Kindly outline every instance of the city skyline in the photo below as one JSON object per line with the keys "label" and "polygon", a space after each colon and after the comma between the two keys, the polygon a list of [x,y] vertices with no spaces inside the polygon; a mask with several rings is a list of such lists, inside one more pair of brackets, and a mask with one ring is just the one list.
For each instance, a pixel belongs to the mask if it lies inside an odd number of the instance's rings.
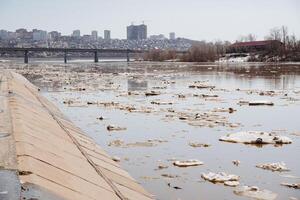
{"label": "city skyline", "polygon": [[[63,34],[60,32],[56,30],[47,31],[42,29],[37,28],[31,29],[33,30],[27,29],[22,27],[15,30],[10,30],[0,29],[0,40],[3,33],[7,35],[1,39],[13,39],[18,37],[16,33],[21,31],[25,31],[29,33],[33,33],[33,35],[37,34],[37,33],[45,35],[44,40],[48,39],[46,37],[53,34],[56,36],[67,36],[76,37],[91,36],[94,40],[101,39],[101,38],[107,40],[113,39],[130,40],[139,40],[155,38],[158,39],[169,39],[173,40],[176,39],[175,35],[177,34],[174,32],[169,32],[168,37],[163,34],[149,35],[149,38],[147,35],[147,25],[145,24],[136,25],[130,24],[132,25],[127,26],[127,38],[111,38],[111,30],[103,30],[103,35],[100,34],[101,31],[95,30],[91,30],[91,32],[86,34],[82,34],[80,29],[73,30],[71,33],[67,34]],[[142,30],[136,30],[134,34],[135,35],[132,39],[131,36],[134,33],[130,33],[129,28],[134,27]]]}
{"label": "city skyline", "polygon": [[[11,31],[21,28],[25,28],[30,30],[36,28],[48,31],[56,30],[60,32],[64,35],[69,35],[73,30],[80,29],[82,34],[90,34],[92,30],[96,30],[100,33],[104,30],[110,30],[113,34],[113,38],[126,38],[126,27],[133,22],[136,24],[141,24],[143,20],[148,26],[148,35],[164,34],[166,36],[171,32],[175,32],[177,36],[191,39],[200,40],[214,41],[219,39],[232,41],[236,40],[239,36],[251,33],[256,34],[258,39],[262,39],[265,35],[269,34],[269,30],[274,27],[287,26],[290,33],[300,37],[300,13],[296,10],[300,8],[300,2],[293,0],[260,1],[256,0],[249,2],[233,0],[222,2],[215,0],[209,1],[197,0],[190,0],[184,3],[169,0],[161,2],[157,0],[151,2],[141,2],[134,0],[123,1],[113,0],[108,2],[91,0],[85,1],[45,1],[29,0],[25,1],[9,0],[0,0],[0,17],[6,20],[1,20],[0,25],[0,29],[5,29]],[[184,12],[185,9],[189,9],[189,12]]]}

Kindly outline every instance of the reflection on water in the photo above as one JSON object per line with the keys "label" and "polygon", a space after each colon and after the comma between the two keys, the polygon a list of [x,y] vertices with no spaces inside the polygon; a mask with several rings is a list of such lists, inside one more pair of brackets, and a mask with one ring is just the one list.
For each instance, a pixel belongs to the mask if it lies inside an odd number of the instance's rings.
{"label": "reflection on water", "polygon": [[128,89],[126,90],[131,91],[141,91],[145,90],[143,91],[147,90],[148,87],[146,86],[148,86],[147,81],[141,80],[132,79],[128,79],[127,81]]}
{"label": "reflection on water", "polygon": [[[82,63],[69,65],[11,65],[10,68],[16,68],[44,91],[44,95],[58,106],[62,111],[110,154],[121,157],[121,165],[148,190],[158,198],[166,200],[173,199],[244,199],[233,193],[234,188],[226,187],[222,184],[214,184],[204,181],[201,177],[201,173],[212,172],[223,172],[239,175],[241,185],[253,185],[278,193],[278,199],[289,199],[289,197],[300,197],[299,190],[292,189],[281,186],[280,182],[300,182],[300,161],[298,157],[300,150],[300,137],[295,135],[300,131],[299,115],[300,109],[300,65],[294,64],[272,64],[216,65],[212,63],[199,64],[177,63],[118,63],[94,64]],[[288,136],[293,140],[293,144],[278,146],[270,145],[258,146],[228,143],[219,141],[220,137],[229,133],[251,130],[269,131]],[[179,120],[179,113],[187,115],[209,113],[218,116],[221,122],[215,123],[213,117],[200,126],[190,124],[188,120]],[[285,162],[290,170],[289,172],[272,172],[256,168],[256,164],[281,161]],[[141,143],[154,139],[158,139],[165,142],[157,143],[153,146],[132,146],[127,148],[108,145],[111,141],[120,140],[126,144]],[[118,102],[118,106],[93,105],[72,107],[62,103],[65,99],[72,99],[86,105],[86,101],[95,102]],[[205,163],[201,166],[182,168],[175,167],[172,163],[173,159],[183,160],[188,159],[197,159]],[[237,104],[242,100],[266,100],[274,102],[275,106],[250,106]],[[197,83],[214,85],[215,89],[201,89],[189,88],[189,85]],[[106,127],[112,123],[128,130],[118,132],[107,132]],[[189,146],[189,142],[196,142],[210,144],[208,148],[202,147],[196,148]],[[145,97],[144,92],[153,90],[158,91],[161,95]],[[234,108],[237,112],[212,112],[221,108]],[[241,161],[240,165],[236,166],[232,164],[233,159]],[[152,102],[165,102],[173,104],[156,105]],[[158,165],[164,165],[168,167],[158,170]],[[175,178],[165,178],[163,174],[171,175]],[[203,94],[216,96],[204,98]],[[104,120],[98,121],[99,116],[103,116]],[[174,185],[183,189],[174,189]],[[129,96],[128,91],[134,93]],[[85,87],[84,91],[78,89]],[[141,108],[147,108],[147,112]]]}

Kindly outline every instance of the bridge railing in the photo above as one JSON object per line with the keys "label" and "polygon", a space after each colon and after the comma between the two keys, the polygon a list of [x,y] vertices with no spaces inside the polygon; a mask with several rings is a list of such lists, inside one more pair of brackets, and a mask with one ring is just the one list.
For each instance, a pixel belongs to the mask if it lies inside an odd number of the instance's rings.
{"label": "bridge railing", "polygon": [[39,48],[41,47],[35,48],[29,48],[15,47],[9,48],[11,47],[0,47],[0,52],[24,52],[24,63],[28,63],[29,59],[29,57],[28,53],[31,52],[60,52],[64,53],[64,62],[67,63],[67,54],[71,52],[93,53],[94,53],[94,62],[98,62],[99,60],[98,53],[122,53],[126,54],[127,62],[131,61],[130,60],[130,54],[133,53],[144,53],[145,51],[136,50],[124,49],[96,49],[76,48]]}
{"label": "bridge railing", "polygon": [[[29,59],[29,57],[28,53],[31,52],[60,52],[64,53],[64,63],[67,63],[67,56],[69,52],[79,52],[86,53],[86,52],[90,53],[94,53],[94,62],[98,62],[99,60],[98,53],[123,53],[127,56],[126,57],[128,63],[130,60],[130,54],[145,53],[152,51],[150,50],[142,50],[122,49],[98,49],[78,48],[56,48],[36,47],[32,48],[14,47],[0,47],[0,52],[24,52],[24,63],[28,63]],[[176,53],[182,54],[187,52],[183,51],[176,51]]]}

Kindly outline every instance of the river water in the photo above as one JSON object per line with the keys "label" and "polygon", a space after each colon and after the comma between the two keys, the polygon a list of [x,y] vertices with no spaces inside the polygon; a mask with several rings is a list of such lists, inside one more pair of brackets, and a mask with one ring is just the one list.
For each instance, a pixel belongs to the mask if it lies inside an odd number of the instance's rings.
{"label": "river water", "polygon": [[[240,185],[257,186],[262,189],[266,189],[278,194],[277,199],[288,199],[292,197],[300,198],[300,191],[280,185],[281,182],[300,183],[300,177],[300,65],[294,64],[263,64],[217,65],[213,63],[196,64],[176,63],[76,63],[64,65],[60,64],[38,63],[28,65],[9,63],[0,65],[16,69],[30,79],[33,83],[41,88],[42,94],[59,107],[63,113],[112,156],[117,156],[121,159],[120,164],[139,182],[158,199],[164,200],[175,199],[193,200],[200,199],[247,199],[233,193],[236,188],[208,182],[202,179],[200,174],[210,172],[224,172],[240,176]],[[286,136],[292,139],[294,143],[278,146],[270,145],[256,146],[218,141],[220,137],[230,133],[235,133],[240,131],[266,131]],[[285,172],[274,172],[257,168],[257,164],[283,161],[291,171]],[[187,120],[178,119],[182,115],[209,113],[212,117],[200,124],[194,124]],[[173,160],[186,160],[195,159],[202,161],[204,165],[182,168],[173,165]],[[238,104],[242,100],[266,100],[274,102],[274,106],[251,106]],[[120,131],[107,131],[108,124],[126,128]],[[215,87],[200,89],[188,87],[197,84],[209,85]],[[208,147],[193,147],[188,144],[194,142],[209,144]],[[151,91],[159,92],[158,96],[146,96],[145,93]],[[231,113],[222,111],[220,108],[225,109],[232,108],[237,111]],[[108,145],[114,141],[120,141],[121,145]],[[237,166],[231,162],[238,159],[241,163]],[[168,167],[163,169],[158,169],[159,164]],[[172,176],[172,178],[161,176],[164,174]],[[103,120],[98,119],[103,116]]]}

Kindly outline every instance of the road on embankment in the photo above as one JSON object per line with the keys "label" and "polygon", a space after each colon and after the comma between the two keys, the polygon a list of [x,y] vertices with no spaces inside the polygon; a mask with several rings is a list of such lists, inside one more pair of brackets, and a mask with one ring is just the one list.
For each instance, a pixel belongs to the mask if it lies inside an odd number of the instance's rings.
{"label": "road on embankment", "polygon": [[19,74],[6,70],[0,71],[0,200],[34,199],[52,200],[65,199],[75,200],[116,199],[149,200],[154,198],[125,171],[103,150],[90,138],[88,137],[70,121],[51,103],[45,98],[39,94],[39,89]]}

